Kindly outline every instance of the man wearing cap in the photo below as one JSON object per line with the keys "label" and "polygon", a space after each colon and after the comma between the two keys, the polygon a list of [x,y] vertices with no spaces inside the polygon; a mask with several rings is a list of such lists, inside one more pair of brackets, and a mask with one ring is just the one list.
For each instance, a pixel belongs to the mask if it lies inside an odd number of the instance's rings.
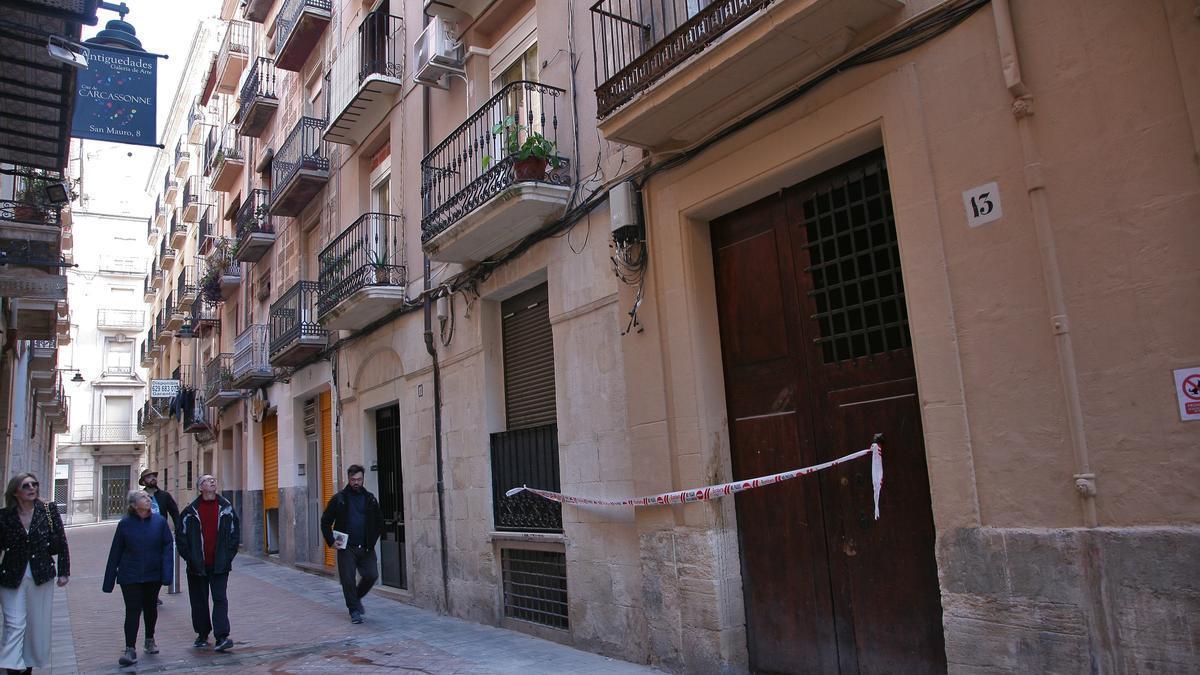
{"label": "man wearing cap", "polygon": [[151,512],[165,516],[177,532],[178,529],[180,512],[175,501],[169,493],[158,487],[157,480],[158,472],[147,467],[140,475],[138,483],[143,486],[146,492],[151,496]]}

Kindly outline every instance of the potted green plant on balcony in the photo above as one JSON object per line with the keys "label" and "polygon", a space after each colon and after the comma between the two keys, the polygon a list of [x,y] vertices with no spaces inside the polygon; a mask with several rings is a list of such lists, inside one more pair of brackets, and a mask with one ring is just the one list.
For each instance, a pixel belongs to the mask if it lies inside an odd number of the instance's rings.
{"label": "potted green plant on balcony", "polygon": [[200,279],[200,289],[204,300],[213,303],[221,302],[223,299],[221,292],[220,279],[220,268],[216,266],[211,266],[206,269],[204,276]]}
{"label": "potted green plant on balcony", "polygon": [[388,263],[388,251],[381,249],[368,251],[368,264],[373,268],[376,285],[390,285],[390,279]]}
{"label": "potted green plant on balcony", "polygon": [[[542,180],[546,177],[547,165],[558,166],[558,159],[556,154],[556,144],[539,132],[517,123],[516,116],[508,115],[490,130],[493,135],[502,139],[502,146],[506,156],[512,156],[514,177],[515,181],[532,180]],[[487,170],[493,160],[490,154],[483,157],[483,168]]]}
{"label": "potted green plant on balcony", "polygon": [[21,179],[21,187],[17,193],[14,208],[14,218],[21,221],[32,222],[44,222],[47,211],[51,206],[47,193],[47,187],[56,182],[48,177],[45,173],[36,170]]}

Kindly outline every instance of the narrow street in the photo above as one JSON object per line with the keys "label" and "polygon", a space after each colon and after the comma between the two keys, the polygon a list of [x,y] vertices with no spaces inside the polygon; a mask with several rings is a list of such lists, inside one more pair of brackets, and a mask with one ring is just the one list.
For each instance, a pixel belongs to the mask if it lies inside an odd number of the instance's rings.
{"label": "narrow street", "polygon": [[123,669],[116,664],[122,648],[123,608],[119,592],[101,593],[104,566],[115,523],[68,528],[73,575],[66,589],[56,589],[55,636],[71,636],[55,642],[54,674],[120,672],[187,672],[235,669],[239,672],[347,672],[512,673],[557,672],[618,673],[651,672],[646,668],[506,630],[453,619],[373,594],[366,599],[366,623],[353,626],[348,620],[336,581],[245,556],[238,557],[229,583],[230,617],[235,648],[226,654],[193,650],[186,586],[176,595],[163,594],[156,633],[160,655],[145,655],[142,651],[143,634],[139,633],[137,666]]}

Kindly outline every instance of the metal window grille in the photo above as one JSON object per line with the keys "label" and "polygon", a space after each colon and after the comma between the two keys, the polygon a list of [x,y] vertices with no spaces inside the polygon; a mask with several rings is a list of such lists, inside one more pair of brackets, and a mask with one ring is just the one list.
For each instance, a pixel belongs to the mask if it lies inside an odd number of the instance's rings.
{"label": "metal window grille", "polygon": [[524,491],[510,497],[504,494],[509,489],[523,485],[551,491],[560,491],[560,474],[556,423],[544,426],[492,433],[490,439],[494,527],[499,531],[562,532],[562,505]]}
{"label": "metal window grille", "polygon": [[565,554],[562,552],[501,548],[505,616],[564,630],[569,629],[567,584]]}
{"label": "metal window grille", "polygon": [[815,340],[820,346],[824,363],[832,363],[909,347],[911,343],[908,326],[897,239],[886,167],[881,157],[849,172],[815,186],[801,197],[801,202],[813,289],[810,293],[814,299],[820,336]]}
{"label": "metal window grille", "polygon": [[54,480],[54,494],[53,499],[61,514],[67,514],[68,486],[68,479],[63,478],[59,478]]}

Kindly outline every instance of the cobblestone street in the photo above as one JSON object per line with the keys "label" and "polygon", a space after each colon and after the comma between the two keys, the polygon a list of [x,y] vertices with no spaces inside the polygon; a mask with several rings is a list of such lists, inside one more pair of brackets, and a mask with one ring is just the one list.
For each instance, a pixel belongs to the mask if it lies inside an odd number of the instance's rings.
{"label": "cobblestone street", "polygon": [[189,672],[211,670],[266,673],[335,671],[346,672],[513,673],[553,672],[620,673],[651,672],[645,668],[510,631],[457,620],[373,594],[366,599],[366,623],[357,626],[349,622],[336,581],[242,555],[237,558],[229,583],[230,611],[234,649],[225,654],[193,650],[186,582],[177,596],[163,593],[156,634],[161,654],[145,655],[141,650],[143,635],[139,633],[137,666],[123,669],[116,665],[122,646],[123,608],[120,593],[101,593],[104,565],[115,524],[69,528],[73,576],[66,589],[56,589],[55,636],[54,673],[137,672]]}

